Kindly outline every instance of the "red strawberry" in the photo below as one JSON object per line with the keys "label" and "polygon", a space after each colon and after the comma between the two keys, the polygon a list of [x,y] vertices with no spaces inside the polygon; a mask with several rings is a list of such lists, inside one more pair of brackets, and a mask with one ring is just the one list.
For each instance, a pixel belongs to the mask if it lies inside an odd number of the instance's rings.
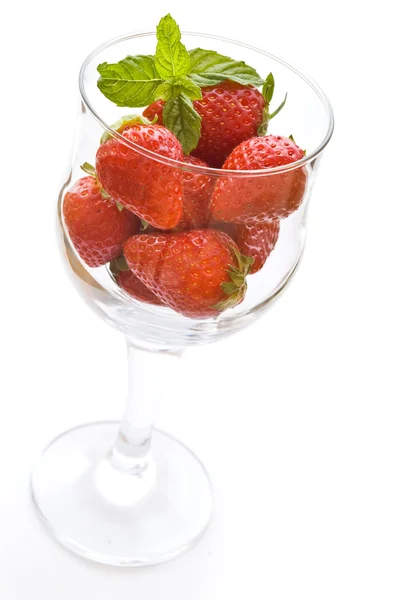
{"label": "red strawberry", "polygon": [[122,271],[116,276],[116,280],[119,286],[125,290],[129,294],[137,300],[155,305],[164,305],[155,294],[142,283],[140,279],[133,274],[130,270],[126,271]]}
{"label": "red strawberry", "polygon": [[[249,87],[227,80],[214,86],[202,88],[202,99],[194,101],[193,106],[202,118],[201,127],[201,134],[199,142],[192,154],[202,159],[211,166],[216,168],[221,167],[226,158],[238,144],[257,135],[257,130],[263,119],[263,111],[265,107],[265,100],[262,95],[257,89]],[[162,113],[163,101],[157,101],[145,109],[143,115],[152,121],[157,114],[158,123],[162,123]]]}
{"label": "red strawberry", "polygon": [[95,177],[88,176],[79,179],[65,195],[63,206],[64,219],[72,242],[76,250],[85,263],[90,267],[97,267],[105,264],[117,256],[122,252],[122,245],[128,237],[138,232],[140,228],[140,220],[128,210],[119,211],[113,199],[102,197],[101,188]]}
{"label": "red strawberry", "polygon": [[122,253],[121,255],[111,261],[109,266],[117,284],[131,296],[140,301],[156,305],[162,305],[161,301],[131,272]]}
{"label": "red strawberry", "polygon": [[[211,202],[211,212],[216,220],[229,222],[244,223],[251,221],[269,220],[285,218],[299,208],[305,192],[307,176],[305,168],[301,167],[277,174],[269,175],[257,175],[246,177],[221,177],[216,183]],[[280,136],[270,135],[263,137],[253,138],[242,143],[232,152],[223,165],[223,169],[234,170],[243,170],[266,169],[290,164],[303,158],[304,152],[291,139]]]}
{"label": "red strawberry", "polygon": [[280,225],[280,221],[265,221],[263,222],[255,222],[247,224],[238,224],[218,222],[214,222],[212,226],[226,232],[236,243],[241,253],[254,259],[253,263],[250,270],[251,275],[257,272],[264,266],[267,259],[273,250],[279,237]]}
{"label": "red strawberry", "polygon": [[[182,211],[182,174],[180,169],[164,164],[137,152],[123,143],[111,137],[101,145],[97,152],[96,163],[97,174],[102,186],[114,199],[152,225],[160,229],[170,229],[177,225],[180,219]],[[179,161],[183,161],[183,154],[181,146],[175,135],[161,125],[134,124],[123,127],[120,132],[128,141],[160,155]]]}
{"label": "red strawberry", "polygon": [[[213,178],[205,174],[196,174],[192,171],[183,171],[183,204],[182,217],[174,231],[182,231],[190,229],[201,229],[209,226],[210,216],[209,206],[214,184]],[[187,156],[183,158],[186,164],[207,167],[208,165],[201,160],[191,156]]]}
{"label": "red strawberry", "polygon": [[157,100],[144,109],[143,116],[151,122],[154,122],[156,116],[157,118],[156,123],[162,126],[163,122],[163,109],[166,101],[161,100]]}
{"label": "red strawberry", "polygon": [[253,260],[242,256],[231,238],[223,232],[209,229],[172,234],[142,234],[131,237],[124,245],[124,254],[129,267],[136,276],[170,308],[188,317],[195,318],[214,317],[227,308],[235,306],[243,300],[247,288],[245,279]]}

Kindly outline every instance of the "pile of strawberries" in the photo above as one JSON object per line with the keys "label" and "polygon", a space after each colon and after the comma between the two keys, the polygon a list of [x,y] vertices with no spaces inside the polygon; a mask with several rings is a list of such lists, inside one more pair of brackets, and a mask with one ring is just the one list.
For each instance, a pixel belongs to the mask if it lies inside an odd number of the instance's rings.
{"label": "pile of strawberries", "polygon": [[[104,135],[97,151],[95,168],[85,163],[86,176],[75,183],[65,196],[63,207],[64,221],[75,249],[88,267],[98,267],[110,263],[110,272],[119,286],[138,301],[166,306],[190,318],[210,318],[240,303],[246,294],[246,276],[260,270],[273,250],[279,235],[280,221],[298,209],[305,193],[306,173],[304,166],[268,175],[268,169],[291,164],[303,158],[304,153],[291,138],[273,135],[260,135],[269,109],[268,96],[253,86],[228,80],[201,88],[201,98],[193,102],[194,109],[202,119],[197,146],[188,154],[184,152],[185,145],[164,124],[165,100],[157,100],[145,108],[142,116],[126,117],[115,128],[121,137]],[[227,172],[213,174],[212,168],[222,168]]]}

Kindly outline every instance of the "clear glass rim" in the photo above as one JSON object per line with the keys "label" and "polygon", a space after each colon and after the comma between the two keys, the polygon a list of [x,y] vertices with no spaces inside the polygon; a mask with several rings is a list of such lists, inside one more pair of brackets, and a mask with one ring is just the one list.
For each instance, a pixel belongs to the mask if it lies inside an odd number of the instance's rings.
{"label": "clear glass rim", "polygon": [[192,165],[163,156],[134,143],[129,141],[109,126],[93,108],[86,93],[84,78],[87,67],[98,54],[108,48],[124,41],[144,37],[155,36],[156,32],[149,32],[129,33],[113,38],[95,48],[87,57],[81,67],[79,75],[79,88],[82,102],[93,117],[107,133],[137,152],[159,162],[173,167],[211,176],[248,177],[249,175],[253,177],[262,176],[285,172],[295,169],[307,164],[316,158],[324,149],[330,140],[334,127],[334,120],[333,109],[327,96],[316,82],[301,70],[291,65],[278,57],[251,45],[225,37],[202,33],[182,31],[182,35],[201,37],[238,45],[263,55],[281,64],[290,70],[306,82],[318,96],[327,111],[328,125],[324,139],[315,149],[300,160],[290,164],[277,167],[258,170],[237,170],[219,169]]}

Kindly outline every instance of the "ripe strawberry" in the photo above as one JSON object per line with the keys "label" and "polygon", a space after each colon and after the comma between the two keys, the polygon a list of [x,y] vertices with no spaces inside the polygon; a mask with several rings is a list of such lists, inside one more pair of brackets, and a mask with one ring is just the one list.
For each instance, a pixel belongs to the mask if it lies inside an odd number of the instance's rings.
{"label": "ripe strawberry", "polygon": [[[257,130],[263,120],[263,111],[265,107],[265,100],[262,95],[256,88],[248,87],[228,80],[216,85],[202,88],[202,99],[194,101],[193,106],[202,118],[200,139],[196,148],[191,154],[203,160],[211,166],[217,168],[221,167],[226,158],[238,144],[257,135]],[[152,121],[157,114],[158,123],[162,123],[162,113],[163,101],[157,101],[145,109],[143,115]]]}
{"label": "ripe strawberry", "polygon": [[[305,192],[307,176],[305,168],[301,167],[277,174],[269,175],[257,175],[246,177],[221,177],[216,183],[211,202],[211,212],[216,220],[229,222],[244,223],[254,220],[258,221],[280,219],[285,218],[299,208]],[[280,136],[268,135],[264,137],[253,138],[244,142],[234,149],[223,165],[223,169],[238,170],[244,170],[265,169],[287,165],[303,158],[304,152],[291,139]]]}
{"label": "ripe strawberry", "polygon": [[264,265],[267,259],[275,247],[277,241],[279,236],[280,226],[280,221],[266,221],[262,222],[254,222],[247,224],[239,224],[219,222],[214,222],[212,226],[227,233],[236,243],[241,253],[254,259],[253,263],[250,270],[250,275],[258,272]]}
{"label": "ripe strawberry", "polygon": [[[174,231],[182,231],[192,229],[200,229],[208,227],[210,220],[210,215],[209,206],[214,184],[213,178],[205,174],[196,174],[191,171],[183,171],[183,207],[181,219]],[[186,156],[183,161],[189,165],[194,165],[206,167],[209,166],[203,160],[190,156]]]}
{"label": "ripe strawberry", "polygon": [[125,258],[122,253],[121,255],[111,261],[109,266],[115,280],[120,287],[126,291],[129,295],[142,302],[158,305],[162,305],[162,303],[130,270],[126,262]]}
{"label": "ripe strawberry", "polygon": [[164,305],[154,293],[149,289],[129,270],[127,271],[122,271],[116,276],[116,280],[119,286],[125,290],[130,295],[136,299],[143,302],[155,305]]}
{"label": "ripe strawberry", "polygon": [[[105,191],[124,206],[155,227],[162,229],[170,229],[177,225],[180,219],[182,211],[182,177],[181,170],[171,166],[165,165],[152,158],[140,154],[123,143],[111,137],[98,148],[96,159],[96,169],[99,180]],[[181,146],[175,135],[165,128],[156,124],[129,124],[121,128],[120,132],[128,141],[160,155],[179,161],[183,161],[183,154]]]}
{"label": "ripe strawberry", "polygon": [[140,228],[140,222],[138,218],[127,210],[120,211],[117,207],[114,200],[110,198],[104,198],[101,193],[101,188],[95,177],[88,176],[79,179],[65,195],[63,206],[63,213],[66,226],[75,249],[86,264],[90,267],[97,267],[105,264],[117,256],[122,252],[122,245],[128,237],[138,232]]}
{"label": "ripe strawberry", "polygon": [[154,122],[156,116],[157,117],[156,121],[158,125],[163,125],[163,109],[166,101],[161,100],[157,100],[144,109],[143,116],[151,122]]}
{"label": "ripe strawberry", "polygon": [[223,232],[209,229],[172,234],[141,234],[129,238],[124,245],[124,254],[130,269],[162,302],[174,310],[188,317],[195,318],[214,317],[227,308],[235,306],[243,300],[247,287],[245,279],[253,260],[241,255],[232,239]]}

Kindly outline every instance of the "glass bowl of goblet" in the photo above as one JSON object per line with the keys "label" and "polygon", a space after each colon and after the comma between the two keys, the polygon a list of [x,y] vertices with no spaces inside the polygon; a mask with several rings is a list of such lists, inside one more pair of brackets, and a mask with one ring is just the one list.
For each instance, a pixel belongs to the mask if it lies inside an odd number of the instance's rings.
{"label": "glass bowl of goblet", "polygon": [[[264,315],[286,287],[298,267],[305,243],[307,208],[320,159],[333,131],[332,109],[326,96],[312,80],[295,68],[266,52],[231,40],[201,34],[185,33],[182,38],[188,47],[197,48],[206,44],[226,56],[239,56],[262,73],[274,72],[278,92],[289,94],[285,108],[269,125],[269,134],[292,136],[308,153],[292,163],[264,169],[236,170],[208,167],[163,156],[127,139],[111,126],[128,112],[112,104],[99,91],[97,66],[131,54],[150,55],[155,47],[155,32],[122,36],[97,48],[85,61],[80,72],[81,100],[72,158],[67,177],[59,194],[57,224],[63,261],[74,286],[85,301],[101,318],[126,336],[128,350],[128,392],[125,412],[121,422],[94,422],[63,433],[46,448],[35,467],[32,479],[33,498],[39,514],[52,536],[75,553],[101,563],[126,566],[139,566],[162,562],[179,554],[194,544],[205,530],[212,514],[212,497],[210,483],[204,466],[189,449],[171,436],[154,428],[158,402],[168,402],[168,393],[179,384],[180,354],[190,346],[218,341],[248,326]],[[120,241],[119,255],[131,238],[139,237],[151,248],[161,240],[166,250],[159,248],[148,269],[156,284],[172,286],[169,295],[135,297],[124,283],[131,275],[117,258],[99,266],[90,266],[83,260],[66,224],[65,203],[72,187],[85,176],[80,167],[86,163],[95,165],[100,139],[111,139],[128,155],[145,164],[153,178],[175,179],[176,186],[197,184],[227,198],[245,197],[257,190],[285,190],[282,214],[266,220],[266,239],[260,243],[261,263],[240,265],[237,250],[244,255],[238,224],[217,219],[210,217],[200,230],[188,231],[160,231],[134,216],[135,222],[126,223],[125,232],[128,242]],[[181,272],[178,267],[183,251],[190,254],[184,257],[185,267],[191,267],[191,294],[196,275],[201,283],[210,271],[210,295],[215,293],[214,264],[218,265],[217,287],[237,294],[237,302],[217,303],[206,313],[184,310],[181,297],[176,303]],[[133,262],[138,253],[128,256]]]}

